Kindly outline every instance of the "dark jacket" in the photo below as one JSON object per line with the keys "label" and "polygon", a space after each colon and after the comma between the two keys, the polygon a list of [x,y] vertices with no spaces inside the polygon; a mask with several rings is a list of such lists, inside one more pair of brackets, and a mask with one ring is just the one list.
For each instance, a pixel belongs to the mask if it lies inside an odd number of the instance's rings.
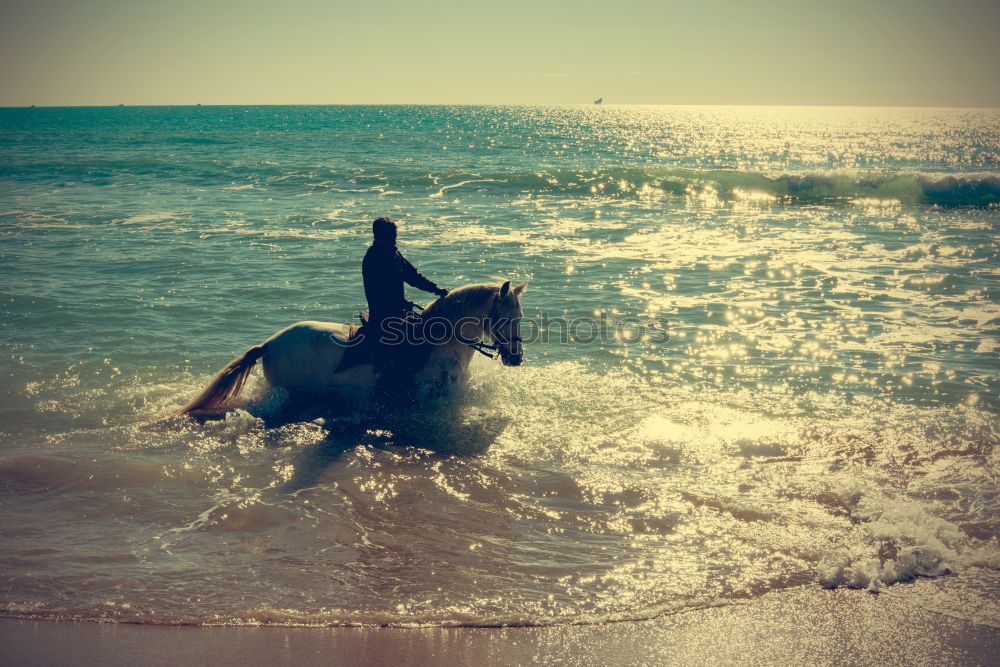
{"label": "dark jacket", "polygon": [[372,322],[389,317],[399,317],[405,312],[405,304],[403,282],[425,291],[434,292],[438,290],[437,285],[419,273],[401,254],[394,245],[375,243],[367,250],[362,265],[364,288]]}

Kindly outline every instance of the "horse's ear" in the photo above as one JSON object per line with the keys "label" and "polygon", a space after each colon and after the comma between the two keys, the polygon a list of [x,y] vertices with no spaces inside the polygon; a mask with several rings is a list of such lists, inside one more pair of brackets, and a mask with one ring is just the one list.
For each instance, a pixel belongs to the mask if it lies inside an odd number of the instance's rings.
{"label": "horse's ear", "polygon": [[524,283],[513,288],[513,292],[515,297],[519,297],[524,290],[527,286],[527,282]]}
{"label": "horse's ear", "polygon": [[501,286],[499,294],[499,298],[502,299],[506,298],[506,297],[510,291],[511,285],[511,281],[507,281]]}

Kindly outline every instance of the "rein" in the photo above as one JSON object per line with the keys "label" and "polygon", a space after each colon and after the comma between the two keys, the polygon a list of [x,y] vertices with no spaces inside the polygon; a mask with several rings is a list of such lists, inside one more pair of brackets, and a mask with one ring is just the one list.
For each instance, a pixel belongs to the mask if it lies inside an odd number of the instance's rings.
{"label": "rein", "polygon": [[460,338],[459,340],[465,344],[471,347],[476,351],[493,360],[497,359],[498,354],[491,353],[490,351],[498,351],[498,346],[495,344],[488,344],[481,341],[477,342],[466,341],[466,340]]}
{"label": "rein", "polygon": [[[473,341],[464,339],[456,330],[456,338],[463,343],[492,360],[495,360],[499,355],[499,347],[496,343],[490,344],[480,341]],[[487,317],[491,323],[494,319],[493,315],[495,307],[495,302]],[[493,336],[492,329],[489,335]]]}
{"label": "rein", "polygon": [[[456,337],[459,341],[488,358],[494,361],[499,355],[499,347],[496,343],[490,344],[480,341],[475,341],[467,340],[456,333]],[[407,301],[406,303],[411,310],[416,309],[422,313],[425,309],[418,304]],[[495,302],[488,316],[489,321],[494,321],[494,316]],[[493,336],[492,329],[489,333]]]}
{"label": "rein", "polygon": [[[490,344],[480,341],[471,341],[465,340],[459,337],[460,341],[492,360],[494,360],[503,355],[499,344],[495,342]],[[495,300],[487,317],[491,324],[491,328],[489,332],[492,339],[496,341],[498,337],[493,328],[497,322],[496,309],[496,302]],[[520,336],[513,336],[511,342],[519,342],[522,340]]]}

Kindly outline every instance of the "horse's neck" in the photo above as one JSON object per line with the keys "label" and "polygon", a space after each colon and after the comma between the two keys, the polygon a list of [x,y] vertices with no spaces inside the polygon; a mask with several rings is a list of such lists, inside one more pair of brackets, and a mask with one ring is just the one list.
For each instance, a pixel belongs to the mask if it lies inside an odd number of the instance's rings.
{"label": "horse's neck", "polygon": [[[493,304],[491,299],[471,311],[453,316],[448,318],[450,322],[450,331],[455,332],[457,323],[461,322],[463,326],[456,336],[446,343],[434,345],[424,369],[433,372],[455,366],[463,369],[467,369],[475,353],[475,349],[468,343],[480,343],[486,335],[484,321]],[[428,315],[432,318],[441,316],[431,311]]]}
{"label": "horse's neck", "polygon": [[[492,306],[492,299],[467,312],[458,314],[448,317],[450,330],[455,332],[458,323],[462,323],[461,329],[457,331],[461,338],[470,342],[479,342],[485,337],[486,333],[484,325]],[[441,317],[440,315],[436,315],[432,312],[431,317]]]}

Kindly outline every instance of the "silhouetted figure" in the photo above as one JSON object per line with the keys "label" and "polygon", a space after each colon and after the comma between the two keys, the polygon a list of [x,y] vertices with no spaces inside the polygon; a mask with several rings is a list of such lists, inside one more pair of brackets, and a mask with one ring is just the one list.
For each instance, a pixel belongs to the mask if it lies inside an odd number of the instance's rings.
{"label": "silhouetted figure", "polygon": [[380,217],[373,222],[374,241],[366,253],[362,265],[364,287],[369,309],[369,322],[366,329],[377,375],[376,400],[380,402],[393,402],[412,392],[412,370],[406,356],[413,350],[403,340],[403,320],[409,309],[404,293],[404,281],[412,286],[440,296],[446,295],[449,291],[441,288],[418,272],[415,268],[396,248],[397,226],[389,217]]}

